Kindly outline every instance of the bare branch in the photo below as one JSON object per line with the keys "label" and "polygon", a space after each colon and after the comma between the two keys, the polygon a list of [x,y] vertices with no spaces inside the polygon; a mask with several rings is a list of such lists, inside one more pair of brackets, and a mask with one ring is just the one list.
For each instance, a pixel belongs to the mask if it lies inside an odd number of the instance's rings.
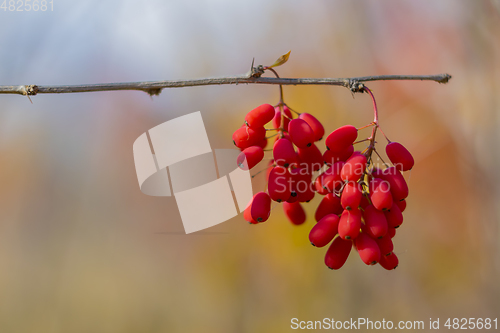
{"label": "bare branch", "polygon": [[449,74],[429,75],[392,75],[370,76],[347,78],[281,78],[261,77],[263,72],[261,66],[257,67],[253,67],[248,74],[237,76],[188,80],[149,81],[141,82],[113,83],[76,85],[50,86],[25,85],[15,86],[0,86],[0,94],[15,94],[31,96],[39,94],[52,94],[105,91],[132,90],[143,91],[151,95],[159,95],[162,89],[167,88],[176,88],[197,86],[218,85],[246,84],[295,85],[329,85],[342,86],[347,88],[354,92],[362,92],[364,87],[363,82],[387,80],[418,80],[435,81],[441,83],[447,83],[451,77]]}

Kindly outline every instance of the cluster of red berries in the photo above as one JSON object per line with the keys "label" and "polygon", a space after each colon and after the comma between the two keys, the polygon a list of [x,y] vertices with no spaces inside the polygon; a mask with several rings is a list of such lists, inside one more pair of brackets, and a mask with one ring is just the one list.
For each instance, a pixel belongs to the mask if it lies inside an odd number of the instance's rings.
{"label": "cluster of red berries", "polygon": [[[330,244],[325,257],[325,264],[332,269],[338,269],[343,266],[354,246],[365,265],[373,265],[377,263],[389,270],[396,268],[399,260],[394,252],[392,239],[402,222],[409,188],[401,172],[410,170],[414,163],[413,157],[402,144],[388,141],[386,153],[393,165],[382,169],[376,167],[372,157],[373,151],[378,155],[375,146],[375,135],[378,128],[378,117],[375,103],[375,122],[361,128],[373,126],[371,137],[358,141],[358,129],[351,125],[342,126],[326,137],[326,153],[322,153],[315,144],[323,138],[325,131],[321,123],[310,114],[300,113],[295,119],[288,105],[281,102],[275,107],[265,103],[246,114],[244,125],[233,134],[233,143],[242,150],[237,161],[239,167],[249,170],[262,161],[269,138],[276,137],[272,150],[273,157],[267,167],[267,190],[256,193],[244,212],[244,219],[253,224],[266,222],[270,215],[272,201],[283,204],[284,213],[293,224],[298,225],[305,223],[306,215],[301,203],[309,202],[316,194],[324,196],[315,213],[316,223],[308,234],[312,246],[323,247]],[[362,142],[369,142],[368,146],[363,152],[355,151],[354,145]],[[266,133],[276,131],[274,135],[266,138]],[[272,128],[267,129],[263,126],[272,122]]]}

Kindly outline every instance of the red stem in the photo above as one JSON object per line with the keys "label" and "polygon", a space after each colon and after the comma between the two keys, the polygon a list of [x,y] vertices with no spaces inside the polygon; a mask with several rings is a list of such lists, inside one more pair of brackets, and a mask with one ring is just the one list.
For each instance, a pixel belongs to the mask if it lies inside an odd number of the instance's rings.
{"label": "red stem", "polygon": [[371,137],[369,138],[370,144],[366,151],[365,155],[368,159],[372,159],[371,158],[372,153],[375,148],[375,138],[377,130],[379,126],[378,121],[378,109],[376,103],[375,98],[372,92],[369,88],[365,86],[364,89],[370,96],[372,100],[374,109],[374,119],[373,124],[374,124]]}
{"label": "red stem", "polygon": [[377,107],[375,98],[372,92],[369,88],[365,86],[364,89],[371,97],[372,99],[374,110],[374,122],[377,127],[378,125],[378,109]]}
{"label": "red stem", "polygon": [[[280,97],[278,105],[279,105],[280,113],[281,117],[280,122],[280,138],[284,138],[284,116],[285,118],[284,111],[283,88],[281,84],[280,83],[279,87],[280,93]],[[280,78],[278,74],[273,68],[269,67],[265,67],[264,69],[266,70],[270,70],[277,78]]]}

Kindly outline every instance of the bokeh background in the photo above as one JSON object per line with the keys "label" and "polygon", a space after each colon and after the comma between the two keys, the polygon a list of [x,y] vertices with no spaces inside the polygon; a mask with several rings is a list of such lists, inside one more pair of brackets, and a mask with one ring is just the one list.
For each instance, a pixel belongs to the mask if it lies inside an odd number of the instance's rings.
{"label": "bokeh background", "polygon": [[[278,69],[282,77],[345,77],[388,74],[427,74],[450,73],[454,78],[446,85],[430,82],[409,81],[369,83],[379,103],[381,126],[391,139],[401,142],[412,151],[417,162],[409,177],[410,193],[404,223],[394,241],[401,265],[394,272],[364,265],[354,251],[343,269],[331,272],[323,263],[325,249],[312,248],[307,237],[319,197],[306,207],[309,218],[303,226],[292,226],[277,206],[269,222],[251,227],[239,216],[206,231],[185,235],[174,199],[143,196],[138,187],[132,153],[132,142],[147,129],[186,113],[201,110],[213,148],[232,148],[231,135],[248,111],[259,104],[278,102],[278,87],[260,85],[214,86],[165,90],[154,99],[142,92],[109,92],[35,96],[32,105],[25,96],[0,95],[0,332],[121,332],[288,332],[292,318],[307,320],[366,318],[373,320],[418,320],[441,319],[441,331],[447,317],[500,318],[499,270],[500,134],[500,2],[484,0],[398,1],[265,0],[243,1],[54,1],[54,12],[0,12],[0,85],[29,84],[50,85],[195,78],[247,73],[253,57],[257,64],[267,65],[291,49],[290,61]],[[371,102],[366,94],[353,95],[345,88],[330,86],[286,86],[285,101],[299,111],[312,113],[323,122],[328,132],[346,123],[361,127],[372,120]],[[257,178],[255,191],[264,186]]]}

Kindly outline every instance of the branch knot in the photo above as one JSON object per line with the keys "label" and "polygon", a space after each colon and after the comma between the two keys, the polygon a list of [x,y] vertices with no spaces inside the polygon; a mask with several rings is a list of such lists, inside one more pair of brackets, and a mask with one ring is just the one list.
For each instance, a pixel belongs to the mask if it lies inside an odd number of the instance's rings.
{"label": "branch knot", "polygon": [[38,94],[39,89],[37,85],[25,85],[25,94],[28,96],[34,96]]}
{"label": "branch knot", "polygon": [[355,79],[349,79],[347,84],[349,85],[347,86],[346,87],[351,90],[350,91],[354,93],[357,92],[363,92],[365,87],[365,85],[361,82]]}
{"label": "branch knot", "polygon": [[147,89],[146,91],[151,97],[155,96],[159,96],[162,90],[161,88],[149,88],[151,89]]}
{"label": "branch knot", "polygon": [[250,73],[250,77],[257,78],[261,77],[264,73],[264,66],[260,65],[256,66],[258,67],[252,67]]}

